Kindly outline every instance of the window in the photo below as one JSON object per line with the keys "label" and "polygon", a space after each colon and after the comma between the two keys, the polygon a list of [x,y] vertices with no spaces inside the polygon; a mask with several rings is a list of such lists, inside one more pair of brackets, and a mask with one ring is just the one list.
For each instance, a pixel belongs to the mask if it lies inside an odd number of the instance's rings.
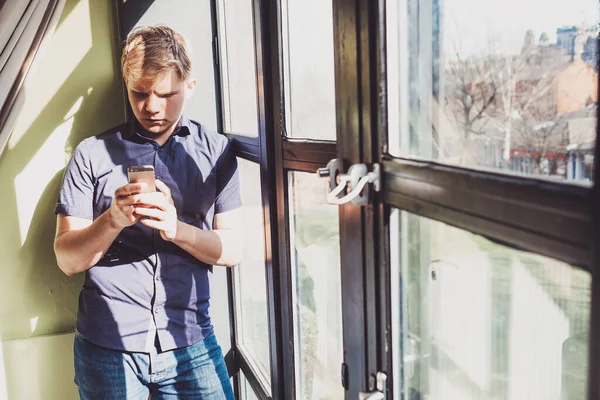
{"label": "window", "polygon": [[412,214],[395,210],[391,218],[393,334],[396,350],[394,357],[399,372],[399,364],[403,363],[404,377],[396,376],[396,382],[405,382],[403,387],[396,387],[394,399],[431,398],[435,400],[489,398],[513,400],[528,398],[535,399],[585,399],[587,387],[587,357],[591,293],[591,276],[588,272],[548,258],[508,248],[466,231]]}
{"label": "window", "polygon": [[288,137],[328,140],[336,140],[336,134],[333,41],[333,25],[332,2],[317,0],[282,0],[284,71],[285,132]]}
{"label": "window", "polygon": [[240,388],[241,400],[258,400],[258,398],[252,389],[250,385],[242,372],[240,372],[240,383],[241,381]]}
{"label": "window", "polygon": [[258,118],[255,53],[254,39],[253,10],[251,0],[218,0],[219,41],[222,91],[222,111],[225,131],[231,133],[254,137],[258,137]]}
{"label": "window", "polygon": [[253,367],[257,369],[255,373],[261,377],[267,388],[270,384],[269,328],[267,309],[267,294],[265,268],[264,228],[262,210],[262,199],[260,189],[260,172],[258,164],[238,158],[243,209],[244,243],[244,260],[234,270],[237,301],[237,340]]}
{"label": "window", "polygon": [[339,369],[343,361],[342,347],[341,294],[338,221],[337,207],[330,205],[324,201],[325,195],[324,184],[316,175],[299,172],[290,172],[289,177],[290,202],[292,221],[291,225],[293,272],[295,289],[294,308],[295,337],[296,343],[296,397],[303,400],[332,399],[344,399],[344,392],[339,382]]}
{"label": "window", "polygon": [[546,6],[536,0],[511,3],[502,1],[480,2],[473,0],[387,0],[388,24],[389,152],[396,156],[416,157],[458,165],[486,169],[499,169],[503,172],[539,176],[558,180],[591,181],[595,139],[598,77],[595,54],[584,51],[587,40],[598,36],[598,6],[596,0],[579,0],[554,4],[551,13],[534,12]]}
{"label": "window", "polygon": [[[588,322],[600,314],[591,308],[592,218],[589,206],[593,181],[597,93],[596,0],[574,0],[546,13],[547,5],[534,0],[480,4],[473,0],[398,0],[272,1],[214,0],[218,20],[220,84],[223,126],[239,154],[243,188],[246,258],[234,274],[236,321],[235,359],[240,398],[343,399],[378,389],[373,378],[379,370],[387,372],[388,398],[446,400],[479,398],[516,399],[583,399],[588,385],[588,349],[598,348]],[[313,173],[333,158],[342,159],[345,173],[353,163],[381,164],[380,190],[367,207],[329,205],[325,200],[325,182]],[[593,357],[589,369],[594,375],[598,369]],[[595,399],[600,389],[589,382]]]}

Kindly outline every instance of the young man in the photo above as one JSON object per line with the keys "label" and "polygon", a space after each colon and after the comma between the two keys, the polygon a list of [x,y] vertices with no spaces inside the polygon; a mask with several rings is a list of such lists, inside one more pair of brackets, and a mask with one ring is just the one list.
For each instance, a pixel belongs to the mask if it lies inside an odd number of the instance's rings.
{"label": "young man", "polygon": [[[210,294],[209,273],[213,265],[235,266],[240,260],[240,198],[236,159],[225,137],[209,131],[203,126],[182,116],[185,101],[192,94],[196,81],[192,79],[190,51],[183,36],[166,26],[135,29],[128,38],[122,56],[122,72],[135,119],[79,143],[66,169],[57,206],[57,231],[54,245],[59,267],[69,276],[85,271],[85,282],[80,293],[75,344],[75,381],[82,399],[147,399],[149,392],[153,399],[234,399],[221,350],[215,339],[208,311]],[[146,183],[128,183],[128,166],[154,165],[157,191],[148,193]]]}

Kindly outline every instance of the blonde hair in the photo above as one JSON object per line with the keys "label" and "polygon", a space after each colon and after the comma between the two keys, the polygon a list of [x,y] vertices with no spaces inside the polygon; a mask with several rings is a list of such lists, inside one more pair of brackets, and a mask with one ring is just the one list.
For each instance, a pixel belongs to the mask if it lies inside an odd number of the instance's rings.
{"label": "blonde hair", "polygon": [[126,83],[130,81],[153,80],[170,71],[174,71],[180,79],[188,79],[191,74],[192,65],[191,50],[184,36],[167,26],[157,25],[159,26],[142,27],[136,28],[129,34],[124,46],[121,61],[122,72]]}

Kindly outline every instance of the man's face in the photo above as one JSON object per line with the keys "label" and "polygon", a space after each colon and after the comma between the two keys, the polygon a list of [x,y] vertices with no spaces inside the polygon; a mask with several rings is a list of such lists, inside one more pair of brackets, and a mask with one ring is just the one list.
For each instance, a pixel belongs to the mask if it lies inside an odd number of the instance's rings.
{"label": "man's face", "polygon": [[175,72],[170,71],[151,81],[128,81],[127,85],[128,97],[135,116],[144,129],[157,136],[166,133],[171,134],[182,113],[186,98],[190,95],[195,85],[195,81],[191,79],[183,80],[179,78]]}

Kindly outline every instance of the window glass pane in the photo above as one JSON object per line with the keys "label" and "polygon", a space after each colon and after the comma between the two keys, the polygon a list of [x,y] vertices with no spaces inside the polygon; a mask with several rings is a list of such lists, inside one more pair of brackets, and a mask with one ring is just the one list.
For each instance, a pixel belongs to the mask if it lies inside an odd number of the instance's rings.
{"label": "window glass pane", "polygon": [[222,109],[224,120],[224,127],[226,132],[255,137],[258,136],[258,121],[255,52],[252,0],[220,0],[218,4],[219,35],[222,93]]}
{"label": "window glass pane", "polygon": [[238,341],[259,371],[254,371],[264,379],[268,386],[270,382],[269,324],[268,323],[266,277],[264,251],[264,230],[260,184],[260,168],[258,164],[238,158],[243,209],[244,240],[244,258],[240,265],[234,268],[236,288],[237,322]]}
{"label": "window glass pane", "polygon": [[241,397],[242,400],[258,400],[258,397],[257,397],[249,383],[245,377],[245,375],[240,370],[240,379],[241,383],[240,387]]}
{"label": "window glass pane", "polygon": [[394,398],[443,400],[466,399],[502,399],[511,400],[534,399],[586,399],[588,341],[591,286],[591,277],[589,273],[558,261],[533,254],[508,248],[466,231],[438,222],[395,210],[390,222],[392,259],[393,327],[402,327],[394,332],[394,371],[404,361],[404,388],[398,388]]}
{"label": "window glass pane", "polygon": [[552,3],[551,11],[543,0],[504,1],[452,0],[387,0],[387,21],[389,112],[389,152],[397,156],[414,156],[463,166],[502,170],[506,172],[582,182],[591,182],[598,96],[597,43],[599,21],[597,0],[576,0]]}
{"label": "window glass pane", "polygon": [[296,367],[297,398],[302,400],[335,399],[344,399],[344,392],[340,382],[340,366],[343,361],[341,295],[341,285],[339,247],[338,207],[328,204],[325,200],[324,182],[314,174],[290,172],[288,176],[291,202],[291,216],[292,258],[294,290],[294,316]]}
{"label": "window glass pane", "polygon": [[320,0],[282,0],[284,65],[285,70],[284,75],[286,135],[290,137],[329,140],[336,140],[333,33],[332,2]]}

